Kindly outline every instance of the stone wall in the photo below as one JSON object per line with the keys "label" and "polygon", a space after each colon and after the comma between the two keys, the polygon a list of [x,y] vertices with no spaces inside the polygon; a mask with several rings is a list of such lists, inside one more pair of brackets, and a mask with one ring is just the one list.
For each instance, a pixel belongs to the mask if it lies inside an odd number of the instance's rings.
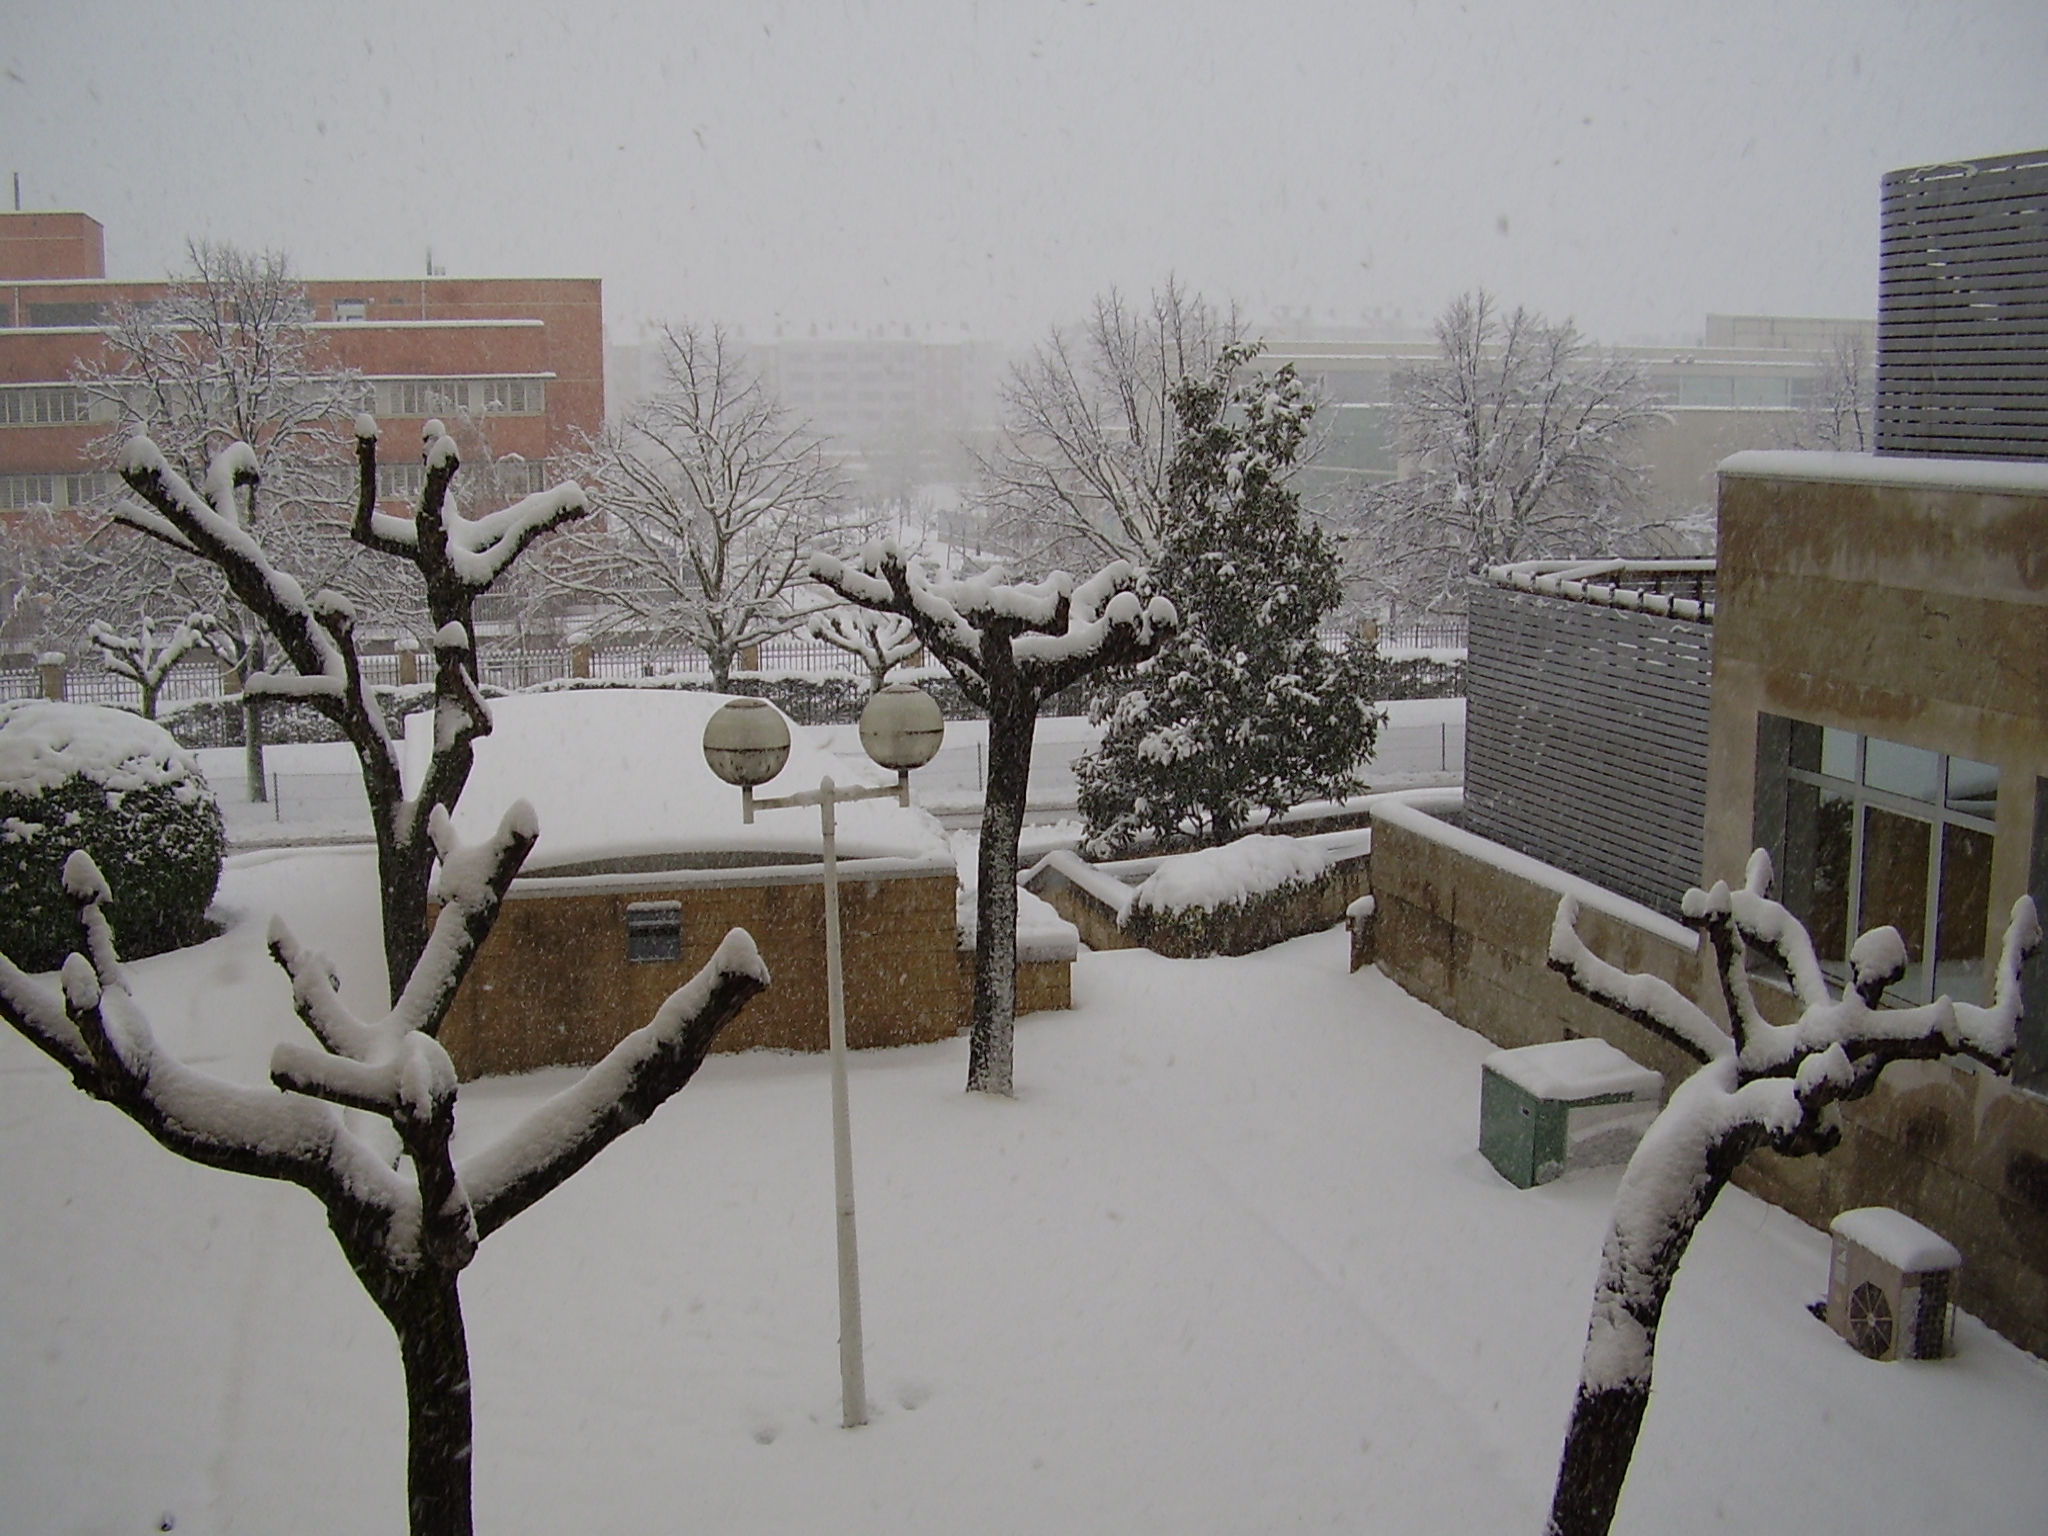
{"label": "stone wall", "polygon": [[[1974,1068],[1937,1062],[1894,1065],[1867,1099],[1843,1106],[1844,1144],[1826,1157],[1787,1159],[1764,1150],[1750,1157],[1735,1182],[1823,1229],[1839,1211],[1872,1204],[1894,1205],[1952,1240],[1966,1255],[1959,1304],[2023,1347],[2048,1356],[2048,1101]],[[1571,992],[1545,962],[1560,891],[1507,868],[1513,857],[1486,860],[1458,850],[1456,836],[1417,831],[1412,817],[1376,819],[1372,865],[1379,966],[1403,988],[1499,1045],[1511,1047],[1577,1036],[1599,1036],[1665,1076],[1667,1090],[1694,1068],[1692,1061],[1644,1028]],[[1595,953],[1623,968],[1658,975],[1722,1018],[1718,986],[1699,952],[1683,949],[1653,912],[1642,922],[1583,907],[1578,931]],[[1789,992],[1762,982],[1756,989],[1767,1014],[1786,1023],[1794,1012]]]}
{"label": "stone wall", "polygon": [[[776,878],[702,878],[704,871],[669,877],[595,878],[516,883],[450,1014],[441,1036],[463,1078],[595,1061],[624,1035],[646,1023],[664,998],[703,965],[730,927],[743,927],[754,937],[774,980],[720,1037],[716,1049],[824,1050],[827,1044],[823,889],[815,868],[775,871]],[[840,892],[848,1039],[853,1048],[928,1042],[956,1034],[968,1017],[972,957],[957,950],[954,874],[948,869],[867,877],[842,867]],[[676,901],[682,908],[682,959],[630,962],[626,957],[627,907],[649,901]],[[1019,1009],[1071,1006],[1066,963],[1020,966]]]}

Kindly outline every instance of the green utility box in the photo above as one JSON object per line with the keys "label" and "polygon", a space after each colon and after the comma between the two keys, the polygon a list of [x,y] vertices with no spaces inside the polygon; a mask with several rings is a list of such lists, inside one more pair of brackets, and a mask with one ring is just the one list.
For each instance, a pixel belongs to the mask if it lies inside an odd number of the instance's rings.
{"label": "green utility box", "polygon": [[1496,1052],[1482,1063],[1480,1150],[1503,1176],[1522,1189],[1551,1181],[1569,1169],[1625,1162],[1660,1108],[1662,1076],[1639,1065],[1606,1041],[1587,1037]]}

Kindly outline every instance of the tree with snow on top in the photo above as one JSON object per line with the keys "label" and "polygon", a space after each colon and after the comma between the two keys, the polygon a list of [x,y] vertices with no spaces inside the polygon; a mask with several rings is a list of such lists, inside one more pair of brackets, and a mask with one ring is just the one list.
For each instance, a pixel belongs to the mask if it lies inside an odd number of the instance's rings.
{"label": "tree with snow on top", "polygon": [[1180,622],[1171,601],[1145,591],[1140,573],[1125,560],[1115,560],[1084,582],[1057,571],[1038,581],[1007,583],[998,568],[963,578],[939,578],[890,540],[869,544],[856,563],[818,552],[810,561],[811,576],[849,602],[908,620],[920,642],[988,716],[988,772],[978,860],[976,953],[968,1089],[1008,1095],[1013,1089],[1018,854],[1037,716],[1047,699],[1109,668],[1132,665],[1153,654]]}
{"label": "tree with snow on top", "polygon": [[126,444],[118,465],[135,498],[118,515],[145,533],[218,569],[235,598],[266,627],[292,672],[254,672],[245,685],[263,695],[301,698],[333,722],[357,753],[376,829],[389,1012],[363,1019],[343,1004],[333,966],[274,921],[268,949],[290,980],[294,1009],[317,1043],[278,1046],[265,1089],[217,1081],[162,1051],[129,985],[106,912],[113,893],[88,855],[72,852],[62,874],[83,937],[53,987],[0,958],[0,1016],[67,1070],[80,1090],[116,1106],[168,1149],[210,1166],[299,1184],[320,1199],[349,1264],[396,1333],[408,1402],[408,1502],[413,1536],[467,1536],[471,1529],[472,1388],[458,1282],[481,1240],[558,1186],[688,1083],[721,1028],[769,981],[751,937],[732,929],[709,963],[572,1086],[540,1106],[508,1136],[457,1163],[451,1150],[457,1090],[454,1066],[436,1037],[539,831],[531,805],[515,801],[488,842],[462,846],[451,817],[492,717],[476,683],[473,605],[538,536],[587,510],[581,487],[567,483],[472,519],[448,497],[459,455],[439,421],[426,423],[424,488],[411,520],[377,510],[377,424],[367,414],[356,419],[358,494],[352,536],[369,552],[404,562],[425,589],[436,659],[432,748],[422,779],[406,794],[397,749],[363,672],[351,605],[329,590],[312,594],[274,564],[235,514],[237,494],[260,478],[255,452],[234,442],[217,454],[198,490],[144,437]]}
{"label": "tree with snow on top", "polygon": [[121,633],[98,619],[91,622],[87,632],[106,670],[135,683],[140,691],[140,712],[146,719],[154,719],[161,691],[172,670],[190,654],[201,650],[233,665],[240,652],[236,637],[216,616],[193,612],[175,625],[168,636],[159,637],[149,614],[143,614],[134,633]]}
{"label": "tree with snow on top", "polygon": [[1176,436],[1155,581],[1176,600],[1184,619],[1174,638],[1124,679],[1098,680],[1090,712],[1106,729],[1098,749],[1078,762],[1079,802],[1094,849],[1118,851],[1138,840],[1192,834],[1205,841],[1227,843],[1259,809],[1274,816],[1307,798],[1338,799],[1358,788],[1357,768],[1372,751],[1380,717],[1371,698],[1377,659],[1367,646],[1332,654],[1319,643],[1317,625],[1342,597],[1338,557],[1327,535],[1304,516],[1291,482],[1315,407],[1290,364],[1267,377],[1251,371],[1255,346],[1224,347],[1209,372],[1181,379],[1170,395]]}
{"label": "tree with snow on top", "polygon": [[924,649],[911,623],[900,616],[853,606],[839,606],[811,614],[807,622],[808,634],[860,660],[868,674],[868,694],[878,693],[887,684],[890,672],[916,659]]}
{"label": "tree with snow on top", "polygon": [[[1688,923],[1703,930],[1712,948],[1730,1030],[1725,1033],[1699,1006],[1659,978],[1624,972],[1593,955],[1576,934],[1577,900],[1560,901],[1548,960],[1574,990],[1642,1024],[1702,1064],[1676,1089],[1640,1144],[1621,1179],[1603,1249],[1583,1361],[1546,1529],[1550,1536],[1606,1536],[1618,1504],[1649,1397],[1657,1332],[1672,1284],[1697,1227],[1743,1160],[1762,1146],[1792,1156],[1826,1154],[1842,1137],[1835,1105],[1868,1095],[1891,1063],[1955,1056],[2007,1073],[2016,1048],[2022,960],[2042,937],[2032,898],[2016,900],[2000,954],[1992,1005],[1981,1007],[1942,998],[1914,1008],[1879,1007],[1880,998],[1906,972],[1908,950],[1895,927],[1866,932],[1851,949],[1849,983],[1838,998],[1827,987],[1807,928],[1770,895],[1772,872],[1768,854],[1753,853],[1743,886],[1688,890],[1681,908]],[[1803,1011],[1791,1025],[1772,1025],[1758,1009],[1746,967],[1750,944],[1781,966]]]}

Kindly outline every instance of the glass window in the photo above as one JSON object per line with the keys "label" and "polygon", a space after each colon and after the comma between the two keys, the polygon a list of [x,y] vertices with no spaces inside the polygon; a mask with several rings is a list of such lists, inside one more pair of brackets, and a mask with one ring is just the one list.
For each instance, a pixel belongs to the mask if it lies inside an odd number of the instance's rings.
{"label": "glass window", "polygon": [[1852,782],[1858,779],[1858,750],[1861,738],[1853,733],[1829,728],[1821,730],[1819,759],[1815,767],[1825,776]]}
{"label": "glass window", "polygon": [[1757,841],[1773,851],[1781,899],[1806,924],[1823,967],[1842,980],[1855,937],[1875,927],[1893,925],[1904,939],[1910,966],[1891,994],[1903,1002],[1924,1002],[1941,993],[1969,1003],[1987,1001],[1990,876],[1999,776],[1996,766],[1883,739],[1764,715],[1758,723]]}
{"label": "glass window", "polygon": [[1948,761],[1946,804],[1948,809],[1990,820],[1994,820],[1999,778],[1997,766],[1951,757]]}
{"label": "glass window", "polygon": [[1941,780],[1941,754],[1876,738],[1869,738],[1866,745],[1864,782],[1873,788],[1931,803],[1936,800]]}

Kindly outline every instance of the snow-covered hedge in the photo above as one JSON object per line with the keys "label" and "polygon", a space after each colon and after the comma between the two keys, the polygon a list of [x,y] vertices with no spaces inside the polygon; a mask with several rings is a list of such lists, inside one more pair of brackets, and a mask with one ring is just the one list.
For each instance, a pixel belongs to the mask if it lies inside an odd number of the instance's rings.
{"label": "snow-covered hedge", "polygon": [[72,850],[85,849],[106,877],[114,896],[109,908],[125,956],[137,958],[198,941],[208,933],[205,917],[219,877],[226,837],[215,799],[192,759],[163,728],[125,710],[21,699],[0,705],[0,951],[29,972],[53,969],[80,943],[79,924],[59,878]]}
{"label": "snow-covered hedge", "polygon": [[1298,909],[1319,899],[1319,886],[1331,869],[1331,861],[1321,848],[1291,837],[1253,833],[1224,846],[1166,858],[1133,894],[1122,925],[1132,938],[1160,953],[1178,957],[1250,953],[1300,931]]}

